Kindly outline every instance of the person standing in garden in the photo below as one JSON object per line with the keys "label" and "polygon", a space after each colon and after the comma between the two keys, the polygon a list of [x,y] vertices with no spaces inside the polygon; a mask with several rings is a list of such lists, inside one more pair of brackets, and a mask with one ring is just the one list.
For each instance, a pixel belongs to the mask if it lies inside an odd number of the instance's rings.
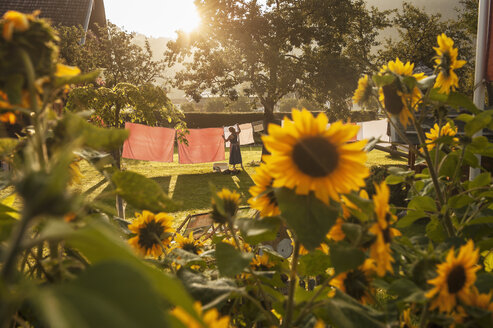
{"label": "person standing in garden", "polygon": [[226,139],[224,135],[222,136],[225,141],[226,142],[230,142],[230,151],[229,164],[233,166],[233,170],[236,171],[236,164],[240,164],[243,171],[244,171],[244,168],[242,163],[242,159],[239,141],[239,134],[241,131],[238,124],[236,124],[237,128],[237,130],[233,127],[229,127],[229,130],[231,134]]}

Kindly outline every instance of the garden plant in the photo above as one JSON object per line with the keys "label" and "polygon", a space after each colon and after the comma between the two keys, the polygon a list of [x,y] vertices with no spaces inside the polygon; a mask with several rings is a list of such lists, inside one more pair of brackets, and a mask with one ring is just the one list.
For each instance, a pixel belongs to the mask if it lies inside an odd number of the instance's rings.
{"label": "garden plant", "polygon": [[[121,146],[128,134],[124,129],[100,127],[89,122],[94,112],[57,110],[55,104],[74,85],[92,83],[100,72],[82,75],[78,69],[58,63],[56,32],[45,22],[32,15],[9,11],[0,22],[0,120],[7,126],[17,122],[22,128],[15,138],[0,138],[0,155],[12,168],[1,173],[1,188],[11,187],[14,192],[0,202],[0,327],[419,327],[492,327],[493,254],[491,174],[484,170],[471,181],[463,173],[470,167],[481,167],[477,155],[493,157],[493,146],[485,136],[476,136],[477,131],[493,128],[493,110],[479,110],[467,97],[456,92],[459,80],[456,70],[464,65],[452,40],[443,34],[437,37],[434,75],[413,74],[414,63],[391,60],[372,76],[361,77],[353,100],[362,105],[369,101],[377,102],[404,140],[409,139],[402,127],[413,126],[420,143],[413,151],[424,168],[419,172],[393,167],[385,181],[373,184],[371,193],[365,189],[370,170],[365,164],[367,152],[377,140],[349,142],[358,133],[358,126],[337,121],[328,127],[328,118],[323,113],[315,117],[307,110],[294,110],[283,126],[270,125],[262,141],[269,152],[255,173],[248,203],[258,214],[248,218],[239,211],[240,196],[236,191],[211,186],[211,216],[217,228],[210,239],[196,233],[178,234],[174,229],[174,219],[168,212],[176,206],[154,181],[134,172],[118,170],[110,153]],[[116,216],[115,208],[90,200],[71,186],[79,177],[79,160],[87,161],[107,179],[114,193],[139,210],[128,222]],[[265,245],[285,226],[293,242],[293,253],[287,260]],[[398,204],[390,204],[389,185],[400,184],[407,193]],[[431,130],[423,129],[423,121],[432,116],[436,123]],[[448,114],[461,111],[454,119]],[[14,208],[14,199],[22,204]]]}

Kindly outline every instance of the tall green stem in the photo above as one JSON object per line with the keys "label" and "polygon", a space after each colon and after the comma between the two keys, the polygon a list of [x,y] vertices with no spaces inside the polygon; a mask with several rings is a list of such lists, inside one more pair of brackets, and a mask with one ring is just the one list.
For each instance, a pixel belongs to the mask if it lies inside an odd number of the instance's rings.
{"label": "tall green stem", "polygon": [[[424,132],[421,126],[417,123],[415,114],[414,114],[413,110],[409,110],[412,116],[412,121],[417,133],[418,139],[420,144],[423,145],[423,149],[425,160],[427,164],[430,174],[435,190],[439,204],[439,211],[445,204],[444,197],[439,183],[437,174],[436,169],[432,162],[430,154],[425,144],[425,137]],[[446,214],[442,216],[442,223],[449,237],[455,236],[455,230],[449,216]]]}
{"label": "tall green stem", "polygon": [[297,267],[300,247],[300,243],[296,238],[295,240],[294,251],[291,266],[290,279],[289,283],[288,298],[286,308],[286,314],[285,319],[283,322],[283,327],[290,327],[293,315],[294,301],[294,293],[296,286],[297,270],[296,272]]}

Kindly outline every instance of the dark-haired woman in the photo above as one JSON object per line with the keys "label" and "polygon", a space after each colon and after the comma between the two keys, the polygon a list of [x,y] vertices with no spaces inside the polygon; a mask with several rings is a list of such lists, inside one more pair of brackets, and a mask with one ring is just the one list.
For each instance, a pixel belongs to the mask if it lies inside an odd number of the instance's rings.
{"label": "dark-haired woman", "polygon": [[230,151],[229,164],[233,166],[233,170],[236,170],[236,164],[240,164],[242,169],[244,170],[240,148],[239,139],[239,134],[241,130],[237,124],[238,131],[233,127],[229,127],[230,135],[227,139],[226,139],[223,134],[223,140],[224,138],[225,142],[230,142]]}

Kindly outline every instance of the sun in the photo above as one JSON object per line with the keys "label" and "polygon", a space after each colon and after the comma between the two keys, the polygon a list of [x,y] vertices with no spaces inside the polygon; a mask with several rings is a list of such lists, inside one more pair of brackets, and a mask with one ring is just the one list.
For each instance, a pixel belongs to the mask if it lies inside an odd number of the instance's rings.
{"label": "sun", "polygon": [[187,33],[191,32],[198,28],[200,24],[200,17],[194,4],[189,2],[184,2],[178,6],[180,7],[180,19],[177,23],[177,30],[181,30]]}

